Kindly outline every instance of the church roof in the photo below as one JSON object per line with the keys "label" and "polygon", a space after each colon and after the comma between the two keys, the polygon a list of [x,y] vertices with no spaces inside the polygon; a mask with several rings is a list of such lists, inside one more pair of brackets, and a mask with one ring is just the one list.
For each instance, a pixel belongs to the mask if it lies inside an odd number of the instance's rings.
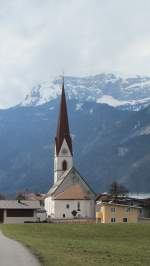
{"label": "church roof", "polygon": [[85,191],[82,189],[80,185],[76,184],[77,185],[74,185],[68,188],[64,191],[60,193],[56,194],[55,199],[59,200],[63,199],[64,200],[77,200],[75,199],[81,200],[90,199],[89,194]]}
{"label": "church roof", "polygon": [[61,98],[60,109],[58,122],[57,131],[55,139],[56,147],[56,151],[57,155],[59,154],[62,144],[64,140],[65,139],[67,143],[71,154],[72,154],[72,141],[70,136],[69,125],[68,119],[67,108],[66,100],[64,86],[64,81],[63,79],[62,91]]}
{"label": "church roof", "polygon": [[19,201],[17,200],[0,200],[0,209],[40,209],[40,205],[39,201],[35,200],[30,201],[24,200]]}
{"label": "church roof", "polygon": [[49,196],[53,194],[61,184],[64,180],[66,177],[67,175],[68,177],[68,172],[69,174],[72,168],[71,168],[66,171],[64,173],[61,177],[61,178],[57,180],[57,181],[50,189],[47,194],[47,196]]}
{"label": "church roof", "polygon": [[[64,172],[64,173],[61,177],[50,189],[46,196],[48,197],[49,196],[53,196],[57,191],[57,190],[68,176],[71,174],[73,174],[73,173],[78,175],[86,185],[93,194],[95,195],[95,193],[91,188],[85,179],[86,178],[81,177],[80,173],[77,171],[75,167],[73,167],[71,168]],[[75,188],[73,192],[74,193],[77,188]],[[79,189],[78,192],[79,194]]]}

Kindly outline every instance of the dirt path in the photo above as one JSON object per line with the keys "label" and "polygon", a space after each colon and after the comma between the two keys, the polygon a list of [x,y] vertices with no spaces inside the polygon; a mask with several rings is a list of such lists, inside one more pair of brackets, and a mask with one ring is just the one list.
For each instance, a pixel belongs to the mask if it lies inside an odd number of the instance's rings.
{"label": "dirt path", "polygon": [[36,258],[31,254],[29,250],[22,245],[16,241],[10,239],[6,237],[0,232],[0,266],[40,266],[40,265]]}

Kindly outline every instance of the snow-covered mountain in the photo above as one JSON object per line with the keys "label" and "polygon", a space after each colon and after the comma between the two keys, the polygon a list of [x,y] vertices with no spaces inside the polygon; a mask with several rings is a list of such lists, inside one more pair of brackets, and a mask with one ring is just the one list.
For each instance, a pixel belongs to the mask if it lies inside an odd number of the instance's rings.
{"label": "snow-covered mountain", "polygon": [[[79,103],[83,103],[86,101],[93,101],[99,103],[104,103],[116,107],[123,109],[127,109],[138,110],[149,105],[150,103],[150,77],[137,76],[131,77],[126,77],[117,76],[113,74],[99,74],[99,75],[83,77],[75,77],[65,76],[65,87],[67,95],[71,99],[75,99],[79,101]],[[52,100],[53,99],[57,98],[61,91],[60,89],[62,81],[62,78],[56,78],[53,80],[49,80],[35,86],[20,105],[23,106],[36,106],[41,105]]]}

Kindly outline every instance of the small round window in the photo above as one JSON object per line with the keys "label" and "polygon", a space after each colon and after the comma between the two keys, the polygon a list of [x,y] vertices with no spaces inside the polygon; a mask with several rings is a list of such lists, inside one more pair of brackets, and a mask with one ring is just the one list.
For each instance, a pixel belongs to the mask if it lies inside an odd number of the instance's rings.
{"label": "small round window", "polygon": [[67,154],[67,149],[63,148],[62,152],[63,154]]}

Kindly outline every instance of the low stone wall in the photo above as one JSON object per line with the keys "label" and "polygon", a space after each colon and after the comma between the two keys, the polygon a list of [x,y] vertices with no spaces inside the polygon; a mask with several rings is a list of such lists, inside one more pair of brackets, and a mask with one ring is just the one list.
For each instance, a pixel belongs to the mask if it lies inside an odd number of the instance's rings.
{"label": "low stone wall", "polygon": [[96,219],[49,219],[49,221],[47,222],[51,223],[55,223],[60,224],[64,223],[69,224],[94,224],[96,223]]}
{"label": "low stone wall", "polygon": [[141,216],[138,220],[139,223],[150,223],[150,218],[142,217]]}

